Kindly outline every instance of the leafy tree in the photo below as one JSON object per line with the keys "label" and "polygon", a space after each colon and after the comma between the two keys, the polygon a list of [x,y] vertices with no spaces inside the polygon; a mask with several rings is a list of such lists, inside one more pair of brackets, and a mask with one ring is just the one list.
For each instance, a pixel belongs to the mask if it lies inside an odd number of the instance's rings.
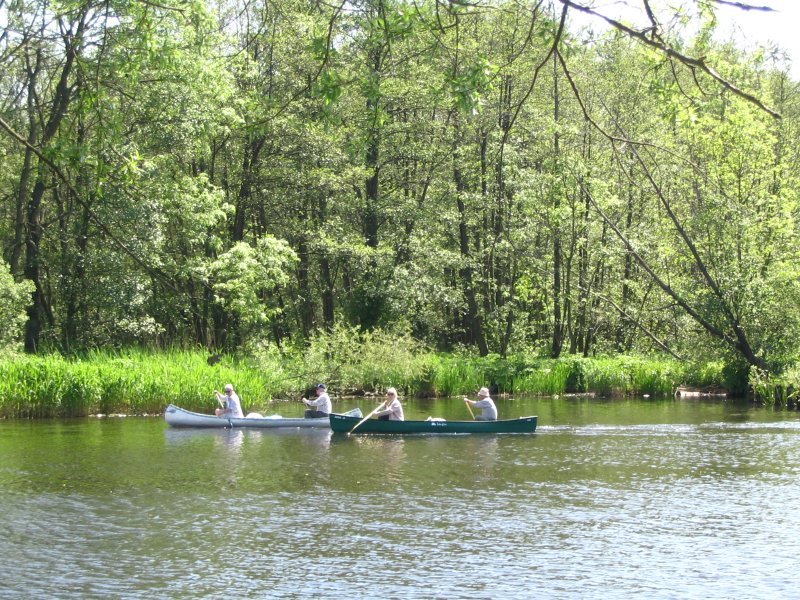
{"label": "leafy tree", "polygon": [[[684,3],[678,10],[652,2],[641,3],[646,31],[609,17],[591,4],[568,0],[490,3],[377,0],[332,5],[285,0],[175,2],[47,3],[33,0],[3,5],[9,24],[0,39],[0,242],[13,279],[34,284],[26,322],[27,350],[133,344],[181,344],[230,349],[306,343],[329,332],[385,330],[442,349],[468,348],[485,355],[534,350],[545,355],[659,351],[682,357],[701,350],[738,362],[777,369],[798,354],[798,125],[797,88],[774,55],[748,55],[713,41],[713,0]],[[578,12],[604,25],[606,34],[571,29],[570,18]],[[681,23],[696,16],[697,31],[687,40]]]}
{"label": "leafy tree", "polygon": [[5,348],[19,341],[26,318],[26,309],[33,287],[32,282],[26,280],[16,283],[7,264],[3,263],[0,266],[0,286],[4,291],[0,298],[0,318],[5,325],[0,336],[0,348]]}

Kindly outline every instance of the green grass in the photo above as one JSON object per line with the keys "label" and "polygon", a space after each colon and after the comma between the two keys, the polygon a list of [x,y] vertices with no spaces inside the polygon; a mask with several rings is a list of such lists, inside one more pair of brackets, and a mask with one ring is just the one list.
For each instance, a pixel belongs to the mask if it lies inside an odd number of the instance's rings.
{"label": "green grass", "polygon": [[[271,403],[304,396],[316,381],[325,381],[335,395],[380,392],[393,385],[404,395],[433,397],[475,395],[480,386],[492,387],[497,393],[548,395],[589,392],[608,397],[641,394],[669,397],[679,385],[718,385],[724,380],[721,363],[688,364],[669,359],[628,356],[588,358],[569,356],[554,360],[524,354],[506,358],[434,353],[418,345],[411,338],[380,333],[361,334],[352,330],[339,330],[313,341],[308,348],[293,353],[270,348],[262,349],[245,358],[224,355],[218,364],[208,365],[206,352],[177,350],[158,352],[133,349],[118,352],[98,351],[67,359],[57,354],[36,356],[17,354],[0,355],[0,417],[30,418],[84,416],[88,414],[160,414],[170,402],[198,412],[211,412],[216,405],[212,391],[233,382],[247,411],[269,411]],[[761,382],[762,395],[769,396],[770,388]]]}
{"label": "green grass", "polygon": [[209,411],[217,405],[212,390],[222,388],[226,382],[234,382],[246,408],[252,403],[265,404],[265,379],[254,365],[232,359],[224,360],[218,365],[208,366],[205,353],[180,351],[160,353],[131,350],[118,353],[94,352],[78,358],[65,358],[58,355],[35,356],[21,355],[6,355],[0,362],[0,416],[29,417],[70,417],[101,413],[150,414],[162,412],[167,404],[176,403],[191,409]]}

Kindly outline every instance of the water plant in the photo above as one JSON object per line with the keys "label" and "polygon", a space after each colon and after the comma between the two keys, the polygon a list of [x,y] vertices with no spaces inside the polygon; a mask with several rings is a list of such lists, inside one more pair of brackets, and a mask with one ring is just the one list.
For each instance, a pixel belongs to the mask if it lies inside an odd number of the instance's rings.
{"label": "water plant", "polygon": [[[90,414],[160,414],[170,402],[198,412],[210,412],[216,405],[212,392],[229,382],[235,385],[246,411],[268,411],[271,403],[300,398],[317,380],[328,383],[334,395],[381,393],[386,387],[395,386],[406,396],[442,397],[475,394],[480,387],[489,387],[493,394],[524,394],[557,395],[569,393],[592,393],[608,397],[640,394],[669,397],[679,385],[719,385],[723,378],[721,364],[682,363],[663,357],[623,356],[593,357],[568,356],[558,359],[522,354],[504,358],[497,355],[482,357],[461,353],[443,354],[430,351],[408,336],[340,328],[318,336],[306,348],[284,349],[264,346],[247,357],[224,355],[210,362],[205,351],[176,349],[157,352],[134,348],[117,351],[93,351],[78,356],[30,355],[8,352],[0,358],[0,417],[36,418],[41,417],[72,417]],[[782,397],[771,391],[775,380],[766,381],[759,373],[752,373],[753,388],[764,401],[786,403],[798,394],[797,378],[784,377]]]}

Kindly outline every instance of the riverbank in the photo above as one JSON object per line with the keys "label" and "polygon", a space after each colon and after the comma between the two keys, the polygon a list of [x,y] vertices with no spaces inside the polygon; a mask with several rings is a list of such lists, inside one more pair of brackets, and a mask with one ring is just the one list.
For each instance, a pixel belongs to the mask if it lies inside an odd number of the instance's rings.
{"label": "riverbank", "polygon": [[721,363],[680,363],[673,360],[631,356],[588,358],[570,356],[554,360],[526,355],[482,357],[406,351],[400,345],[390,349],[349,355],[349,360],[324,360],[312,351],[297,356],[266,351],[247,358],[228,356],[210,357],[202,351],[174,351],[152,352],[135,349],[118,352],[94,352],[69,359],[56,354],[41,356],[5,354],[0,362],[0,418],[78,417],[93,414],[158,414],[170,403],[207,413],[216,405],[212,391],[233,382],[247,410],[266,410],[270,404],[307,397],[315,382],[326,381],[333,395],[355,395],[380,393],[390,385],[398,388],[404,396],[439,397],[475,394],[480,387],[489,386],[494,394],[522,394],[555,395],[569,393],[590,393],[607,398],[637,395],[671,396],[681,387],[726,389]]}

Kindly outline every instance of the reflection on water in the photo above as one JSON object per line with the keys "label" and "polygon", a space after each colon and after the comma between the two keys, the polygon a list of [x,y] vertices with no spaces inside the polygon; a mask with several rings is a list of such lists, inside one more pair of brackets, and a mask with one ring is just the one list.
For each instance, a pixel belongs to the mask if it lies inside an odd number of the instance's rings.
{"label": "reflection on water", "polygon": [[[2,598],[211,598],[244,597],[529,598],[536,592],[548,598],[795,598],[800,466],[800,415],[709,403],[538,400],[501,405],[503,413],[540,414],[537,435],[337,436],[321,429],[233,430],[173,430],[156,420],[0,423],[0,554],[14,558],[4,564]],[[464,403],[409,406],[408,413],[456,415]]]}
{"label": "reflection on water", "polygon": [[221,429],[200,429],[182,428],[178,429],[168,428],[164,431],[165,439],[168,445],[181,445],[204,444],[210,441],[217,447],[241,448],[244,442],[245,430],[241,429],[219,428]]}
{"label": "reflection on water", "polygon": [[312,444],[327,445],[332,432],[323,428],[287,428],[258,429],[254,428],[164,428],[164,436],[168,445],[176,445],[197,443],[204,444],[210,442],[224,446],[241,447],[247,440],[247,444],[259,444],[264,437],[271,438],[290,437],[294,438],[299,436],[303,437]]}
{"label": "reflection on water", "polygon": [[468,441],[475,443],[469,444],[472,448],[467,448],[466,452],[468,457],[471,456],[475,466],[475,472],[484,475],[490,475],[494,469],[497,460],[498,452],[498,436],[470,436],[473,438]]}
{"label": "reflection on water", "polygon": [[384,477],[388,483],[396,483],[404,479],[407,466],[405,448],[406,438],[402,436],[352,436],[352,443],[362,451],[368,453],[375,465],[371,472],[372,476]]}

